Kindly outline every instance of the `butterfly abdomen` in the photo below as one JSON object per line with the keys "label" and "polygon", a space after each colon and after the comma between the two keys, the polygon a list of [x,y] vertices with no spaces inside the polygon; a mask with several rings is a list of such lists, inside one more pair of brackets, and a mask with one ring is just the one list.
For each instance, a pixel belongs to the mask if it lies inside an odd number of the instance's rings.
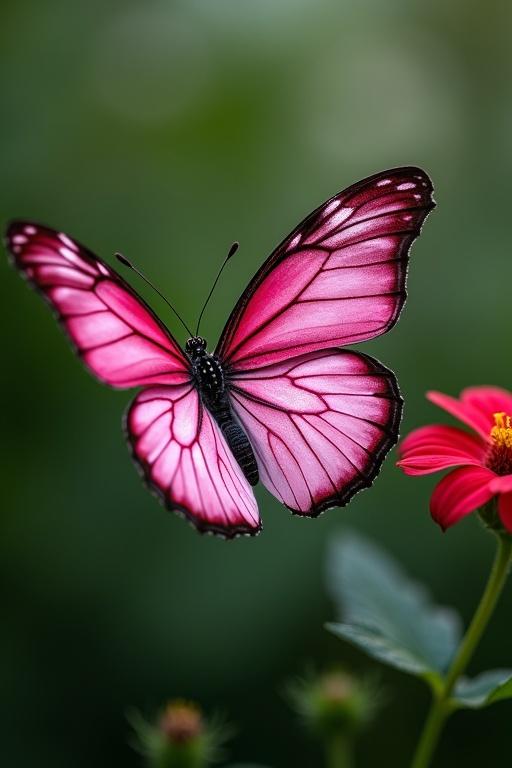
{"label": "butterfly abdomen", "polygon": [[191,358],[194,377],[203,402],[217,422],[232,453],[250,485],[256,485],[260,479],[256,459],[251,445],[247,436],[241,426],[234,420],[225,387],[224,374],[221,363],[215,356],[207,354],[204,348],[205,345],[201,344],[197,352],[192,350]]}
{"label": "butterfly abdomen", "polygon": [[243,472],[248,482],[253,486],[257,484],[259,480],[259,474],[257,464],[252,447],[243,429],[231,418],[232,420],[218,424],[236,460]]}
{"label": "butterfly abdomen", "polygon": [[223,391],[215,401],[209,401],[205,397],[204,402],[212,414],[219,426],[234,457],[242,470],[248,482],[252,485],[256,485],[259,480],[259,474],[256,459],[251,445],[247,436],[242,428],[234,419],[225,391]]}

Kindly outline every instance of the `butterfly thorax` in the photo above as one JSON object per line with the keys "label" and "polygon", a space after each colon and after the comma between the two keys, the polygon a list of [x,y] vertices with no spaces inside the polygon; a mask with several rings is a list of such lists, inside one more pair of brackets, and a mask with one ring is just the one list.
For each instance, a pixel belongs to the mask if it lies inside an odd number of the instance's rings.
{"label": "butterfly thorax", "polygon": [[252,447],[248,438],[241,426],[234,419],[225,385],[224,373],[221,363],[217,357],[208,353],[206,342],[202,337],[191,337],[187,342],[185,349],[191,363],[193,377],[203,403],[217,422],[233,454],[249,483],[254,486],[258,481],[259,477],[257,464]]}
{"label": "butterfly thorax", "polygon": [[194,379],[205,403],[209,408],[222,401],[225,390],[224,377],[223,370],[221,364],[215,355],[209,354],[206,349],[206,341],[200,337],[193,337],[187,341],[186,350],[192,365],[192,371]]}

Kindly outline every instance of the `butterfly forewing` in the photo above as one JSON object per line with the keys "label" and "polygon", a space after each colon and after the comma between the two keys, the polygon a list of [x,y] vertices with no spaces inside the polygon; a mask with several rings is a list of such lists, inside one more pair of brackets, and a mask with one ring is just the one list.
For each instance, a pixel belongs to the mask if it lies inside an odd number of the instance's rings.
{"label": "butterfly forewing", "polygon": [[379,470],[385,454],[396,441],[401,411],[401,401],[394,375],[372,358],[355,352],[333,349],[305,355],[248,372],[238,373],[230,386],[230,395],[234,412],[250,438],[258,461],[261,480],[270,492],[291,509],[301,514],[313,516],[331,506],[343,506],[359,490],[370,485]]}
{"label": "butterfly forewing", "polygon": [[222,334],[216,353],[235,371],[248,370],[279,362],[304,353],[370,339],[389,330],[396,321],[404,302],[408,251],[433,203],[431,182],[426,174],[418,168],[401,168],[379,174],[356,184],[332,198],[305,219],[274,252],[256,275],[234,309]]}
{"label": "butterfly forewing", "polygon": [[190,379],[189,364],[173,337],[152,311],[112,268],[74,240],[64,234],[38,224],[27,222],[12,222],[7,231],[7,245],[15,265],[52,306],[59,320],[88,369],[104,383],[117,388],[132,387],[147,384],[175,384]]}

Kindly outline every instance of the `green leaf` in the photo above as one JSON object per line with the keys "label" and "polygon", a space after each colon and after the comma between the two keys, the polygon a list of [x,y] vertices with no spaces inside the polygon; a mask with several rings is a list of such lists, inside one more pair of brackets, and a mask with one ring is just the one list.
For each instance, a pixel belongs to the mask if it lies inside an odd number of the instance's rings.
{"label": "green leaf", "polygon": [[352,643],[373,658],[408,673],[425,677],[435,686],[447,668],[458,646],[461,635],[461,621],[453,610],[434,605],[425,589],[410,579],[388,554],[360,536],[351,533],[341,536],[331,547],[328,559],[328,588],[337,608],[337,616],[342,622],[328,624],[327,628],[336,635]]}
{"label": "green leaf", "polygon": [[465,708],[478,709],[502,700],[512,698],[512,670],[508,669],[499,669],[485,672],[472,679],[464,678],[460,679],[457,684],[452,702],[458,708]]}

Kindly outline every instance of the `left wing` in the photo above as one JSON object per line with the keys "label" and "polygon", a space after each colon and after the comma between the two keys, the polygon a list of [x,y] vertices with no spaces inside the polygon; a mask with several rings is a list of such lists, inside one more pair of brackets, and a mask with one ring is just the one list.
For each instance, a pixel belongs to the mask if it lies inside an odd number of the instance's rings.
{"label": "left wing", "polygon": [[405,300],[405,287],[408,252],[426,216],[433,206],[431,181],[420,168],[409,167],[386,171],[364,180],[333,197],[308,216],[272,254],[253,279],[235,307],[223,331],[216,352],[225,365],[239,371],[276,363],[304,353],[370,339],[388,331],[395,323]]}
{"label": "left wing", "polygon": [[230,402],[237,418],[247,433],[255,453],[262,482],[273,495],[295,512],[307,516],[315,516],[329,507],[345,505],[356,492],[371,485],[387,452],[397,441],[402,403],[394,375],[377,361],[365,355],[349,351],[330,349],[254,370],[232,374],[228,381]]}
{"label": "left wing", "polygon": [[34,288],[40,292],[53,309],[60,323],[89,371],[101,381],[115,388],[133,387],[149,384],[174,384],[190,379],[189,363],[172,335],[144,301],[111,267],[66,234],[32,222],[13,221],[7,229],[6,242],[14,264]]}
{"label": "left wing", "polygon": [[169,509],[180,512],[201,532],[212,532],[228,538],[243,534],[257,534],[261,527],[254,494],[232,454],[215,420],[203,406],[195,386],[190,383],[178,386],[150,387],[140,392],[129,407],[125,420],[125,431],[133,453],[133,457],[149,486]]}

